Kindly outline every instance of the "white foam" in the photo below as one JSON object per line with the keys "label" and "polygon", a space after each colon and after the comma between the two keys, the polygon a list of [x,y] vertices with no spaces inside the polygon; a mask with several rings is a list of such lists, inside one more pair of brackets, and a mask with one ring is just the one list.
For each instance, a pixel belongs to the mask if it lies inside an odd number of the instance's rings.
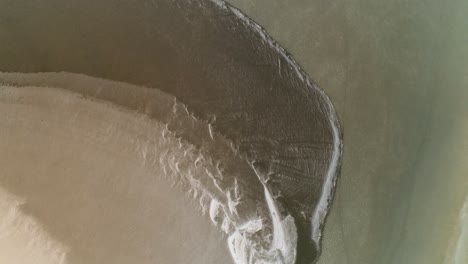
{"label": "white foam", "polygon": [[268,205],[272,226],[272,240],[269,247],[258,247],[255,243],[254,237],[265,228],[263,219],[253,219],[236,228],[236,230],[229,236],[228,241],[229,248],[236,264],[294,264],[296,259],[297,237],[297,232],[294,220],[290,215],[283,217],[279,212],[276,204],[268,188],[264,186],[265,199]]}
{"label": "white foam", "polygon": [[294,223],[294,219],[289,215],[283,218],[281,216],[268,188],[264,185],[265,196],[268,206],[270,210],[270,216],[272,220],[273,224],[273,238],[272,247],[269,251],[274,251],[279,250],[281,253],[280,259],[281,258],[283,264],[293,264],[296,258],[297,236],[297,231]]}

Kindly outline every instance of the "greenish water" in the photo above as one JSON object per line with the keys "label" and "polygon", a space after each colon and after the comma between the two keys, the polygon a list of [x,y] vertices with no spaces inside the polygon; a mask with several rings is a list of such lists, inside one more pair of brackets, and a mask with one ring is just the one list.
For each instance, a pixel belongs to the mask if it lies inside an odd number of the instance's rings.
{"label": "greenish water", "polygon": [[340,263],[378,264],[409,263],[466,263],[468,247],[459,237],[463,235],[461,228],[468,224],[461,219],[462,209],[468,198],[468,34],[468,2],[464,1],[312,1],[230,0],[234,4],[260,24],[293,55],[308,73],[331,98],[337,110],[344,132],[344,153],[343,166],[335,201],[325,231],[321,264]]}

